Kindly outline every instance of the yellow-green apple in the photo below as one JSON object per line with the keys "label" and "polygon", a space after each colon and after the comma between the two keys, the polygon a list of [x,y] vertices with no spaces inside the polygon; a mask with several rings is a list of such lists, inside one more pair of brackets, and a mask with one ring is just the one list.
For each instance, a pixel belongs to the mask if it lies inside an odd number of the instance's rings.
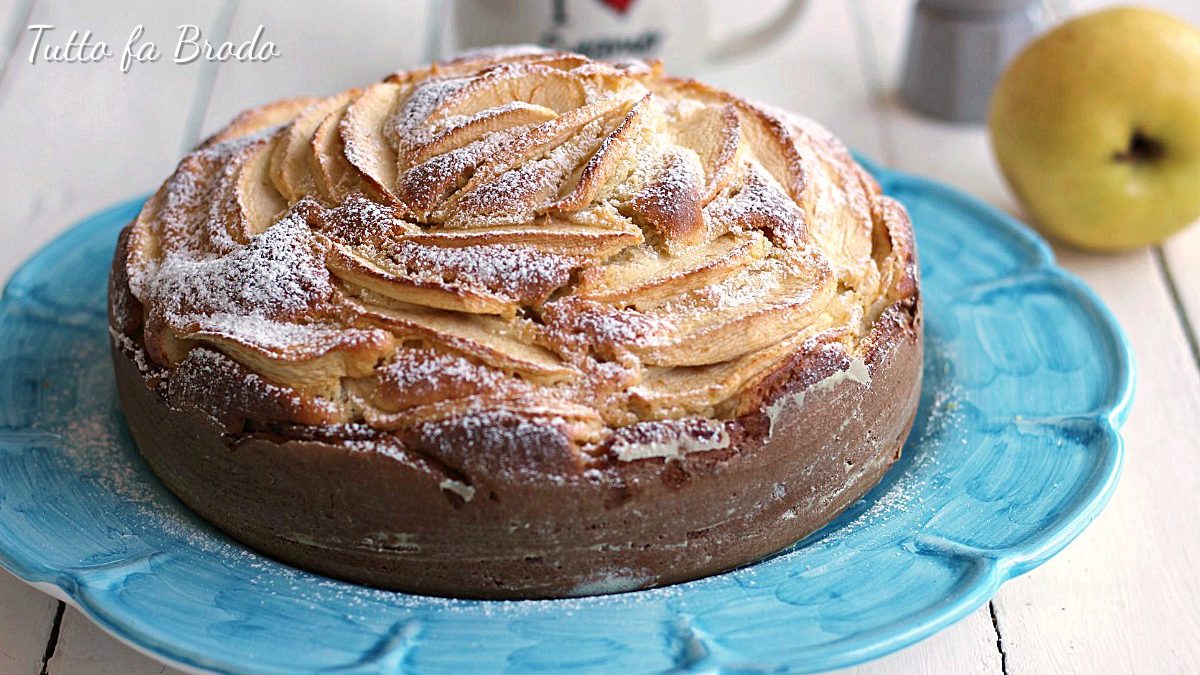
{"label": "yellow-green apple", "polygon": [[989,120],[993,150],[1003,173],[1037,224],[1054,237],[1083,248],[1115,251],[1156,242],[1200,217],[1200,29],[1175,17],[1146,9],[1120,8],[1074,18],[1030,43],[1014,60],[998,82],[992,98]]}

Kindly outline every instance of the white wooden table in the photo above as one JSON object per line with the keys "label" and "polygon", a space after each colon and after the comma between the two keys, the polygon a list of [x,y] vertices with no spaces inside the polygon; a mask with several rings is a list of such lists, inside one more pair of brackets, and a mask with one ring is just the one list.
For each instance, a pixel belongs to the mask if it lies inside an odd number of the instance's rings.
{"label": "white wooden table", "polygon": [[[76,220],[106,205],[153,189],[170,171],[182,152],[244,107],[282,96],[333,91],[375,79],[393,69],[416,65],[420,59],[426,8],[422,1],[301,3],[290,0],[137,0],[117,4],[60,0],[0,0],[0,279],[7,279],[18,263]],[[1108,508],[1083,535],[1050,563],[1005,585],[990,603],[950,629],[911,648],[856,669],[861,672],[994,673],[1200,672],[1200,364],[1200,227],[1194,226],[1161,246],[1114,256],[1096,256],[1060,250],[1061,263],[1090,283],[1122,322],[1134,346],[1139,371],[1136,401],[1125,431],[1129,456],[1120,486]],[[706,79],[739,93],[800,111],[823,122],[855,148],[889,165],[944,180],[1014,213],[1020,212],[994,167],[983,129],[930,122],[898,106],[894,95],[911,6],[896,0],[812,0],[805,16],[783,45],[762,57],[714,71]],[[159,673],[167,668],[117,643],[76,612],[0,571],[0,673]],[[179,23],[197,24],[211,40],[248,40],[260,23],[283,55],[267,64],[138,64],[126,75],[114,63],[29,65],[30,23],[55,24],[61,41],[73,28],[121,44],[136,23],[169,44]],[[1158,0],[1151,3],[1200,25],[1200,1]],[[1053,5],[1074,12],[1108,4],[1107,0],[1077,0]]]}

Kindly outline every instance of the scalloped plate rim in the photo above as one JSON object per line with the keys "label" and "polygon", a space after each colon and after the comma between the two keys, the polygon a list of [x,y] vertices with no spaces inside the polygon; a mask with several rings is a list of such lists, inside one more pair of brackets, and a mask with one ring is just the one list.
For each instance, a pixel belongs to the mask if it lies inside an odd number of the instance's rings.
{"label": "scalloped plate rim", "polygon": [[[863,634],[851,635],[811,651],[812,658],[807,664],[774,664],[790,671],[805,672],[853,666],[905,648],[961,620],[993,597],[1001,584],[1044,563],[1077,537],[1103,509],[1115,490],[1124,460],[1124,440],[1120,432],[1131,406],[1136,377],[1132,348],[1119,323],[1097,295],[1075,275],[1057,266],[1051,247],[1034,231],[1005,212],[959,190],[924,177],[886,168],[856,153],[855,158],[874,175],[882,186],[907,185],[937,193],[939,197],[1000,225],[1032,253],[1026,264],[1001,280],[1035,269],[1057,277],[1109,332],[1116,360],[1111,369],[1118,375],[1111,398],[1091,416],[1105,432],[1105,453],[1094,463],[1095,477],[1071,502],[1072,509],[1022,545],[994,550],[994,558],[974,557],[972,580],[948,598],[950,602],[930,607],[908,618]],[[0,539],[0,565],[27,584],[72,606],[103,630],[131,648],[184,671],[195,672],[253,667],[253,662],[209,659],[189,653],[178,641],[168,643],[94,607],[84,591],[87,585],[70,573],[56,573],[32,561],[17,559]],[[145,202],[148,194],[116,203],[86,216],[30,256],[14,271],[0,295],[0,318],[5,315],[25,282],[45,256],[87,234],[87,223]]]}

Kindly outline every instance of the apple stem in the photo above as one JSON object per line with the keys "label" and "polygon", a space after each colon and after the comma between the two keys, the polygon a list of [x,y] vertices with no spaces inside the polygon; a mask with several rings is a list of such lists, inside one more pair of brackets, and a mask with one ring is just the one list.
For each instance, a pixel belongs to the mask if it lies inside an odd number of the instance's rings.
{"label": "apple stem", "polygon": [[1114,153],[1114,160],[1121,163],[1140,164],[1156,161],[1162,158],[1165,153],[1165,147],[1161,142],[1146,135],[1141,130],[1135,130],[1131,137],[1128,147],[1124,150]]}

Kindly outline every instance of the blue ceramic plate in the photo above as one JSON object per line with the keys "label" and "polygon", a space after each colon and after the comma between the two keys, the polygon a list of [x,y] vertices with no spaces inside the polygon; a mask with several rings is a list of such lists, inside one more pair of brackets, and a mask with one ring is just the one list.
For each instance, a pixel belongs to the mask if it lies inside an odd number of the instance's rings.
{"label": "blue ceramic plate", "polygon": [[142,463],[122,423],[110,365],[105,317],[107,269],[117,230],[133,217],[140,202],[123,203],[84,221],[44,249],[14,275],[0,307],[0,563],[18,576],[68,601],[113,635],[176,666],[223,671],[565,671],[648,672],[731,669],[812,671],[853,664],[902,648],[962,618],[993,595],[1002,582],[1042,563],[1073,539],[1098,513],[1116,486],[1123,446],[1117,431],[1132,394],[1130,349],[1112,316],[1079,280],[1057,268],[1047,246],[1021,224],[970,197],[923,179],[875,169],[884,189],[907,205],[915,224],[922,264],[928,346],[920,414],[903,458],[878,487],[834,523],[787,551],[742,570],[668,588],[598,598],[528,602],[457,601],[384,592],[315,576],[258,556],[211,529],[170,496]]}

